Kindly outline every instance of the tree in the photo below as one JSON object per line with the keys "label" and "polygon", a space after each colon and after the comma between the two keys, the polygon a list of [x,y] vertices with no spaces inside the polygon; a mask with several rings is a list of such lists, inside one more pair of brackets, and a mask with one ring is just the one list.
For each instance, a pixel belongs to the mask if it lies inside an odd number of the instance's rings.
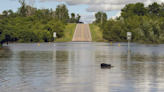
{"label": "tree", "polygon": [[121,9],[122,14],[121,12],[121,15],[124,19],[129,17],[130,16],[134,15],[133,11],[132,7],[133,9],[134,4],[130,4],[126,5],[123,9]]}
{"label": "tree", "polygon": [[105,20],[107,20],[107,16],[106,13],[102,12],[97,12],[99,13],[95,13],[96,23],[101,23],[101,17],[104,17],[102,18],[103,22]]}
{"label": "tree", "polygon": [[[45,25],[44,30],[46,30],[50,32],[52,34],[54,32],[58,33],[57,34],[57,37],[60,38],[64,36],[64,29],[65,27],[61,21],[56,20],[52,20],[50,21]],[[52,35],[51,37],[53,38]]]}
{"label": "tree", "polygon": [[42,10],[39,9],[35,11],[35,15],[38,19],[42,19],[44,15],[42,11]]}
{"label": "tree", "polygon": [[2,20],[0,20],[0,42],[1,46],[0,47],[1,47],[5,39],[5,35],[3,34],[4,26],[2,23]]}
{"label": "tree", "polygon": [[49,12],[50,16],[53,18],[55,18],[55,11],[52,10],[52,7]]}
{"label": "tree", "polygon": [[2,46],[4,42],[5,38],[5,35],[4,34],[0,34],[0,45]]}
{"label": "tree", "polygon": [[8,9],[8,14],[11,15],[13,15],[13,11],[10,9],[9,11]]}
{"label": "tree", "polygon": [[8,15],[8,11],[4,10],[6,11],[3,11],[3,15],[6,19]]}
{"label": "tree", "polygon": [[164,17],[164,3],[161,3],[160,7],[159,16],[160,17]]}
{"label": "tree", "polygon": [[126,33],[122,31],[122,25],[120,21],[115,21],[112,19],[111,19],[107,21],[104,27],[103,34],[103,38],[104,38],[109,41],[120,41],[121,39],[124,40],[123,34],[124,34]]}
{"label": "tree", "polygon": [[79,14],[77,14],[76,21],[78,23],[81,17]]}
{"label": "tree", "polygon": [[96,17],[95,23],[97,23],[101,28],[102,30],[107,20],[107,16],[106,13],[100,12],[99,12],[95,14],[95,19]]}
{"label": "tree", "polygon": [[68,17],[69,13],[68,15],[68,10],[65,4],[60,4],[62,5],[58,5],[56,9],[56,18],[57,18],[61,21],[67,22],[69,19],[69,15]]}
{"label": "tree", "polygon": [[56,16],[56,12],[52,10],[52,7],[50,10],[50,14],[54,19]]}
{"label": "tree", "polygon": [[147,12],[146,8],[145,8],[143,3],[137,3],[135,4],[130,4],[126,5],[123,9],[120,10],[122,11],[121,16],[126,19],[127,18],[135,15],[142,16],[146,15],[147,13]]}
{"label": "tree", "polygon": [[70,23],[71,21],[71,23],[75,23],[76,22],[75,15],[74,13],[71,13]]}
{"label": "tree", "polygon": [[50,10],[49,9],[45,9],[45,15],[49,17],[50,17]]}
{"label": "tree", "polygon": [[158,16],[160,11],[160,5],[155,2],[153,4],[148,6],[148,10],[149,14],[153,15]]}
{"label": "tree", "polygon": [[136,3],[133,8],[133,13],[139,15],[137,16],[142,16],[146,14],[147,12],[146,8],[145,8],[143,3]]}
{"label": "tree", "polygon": [[28,0],[28,5],[26,7],[27,10],[26,13],[27,16],[33,15],[36,9],[34,8],[35,0]]}
{"label": "tree", "polygon": [[[65,21],[70,18],[66,15],[68,15],[68,11],[65,5],[61,5],[60,10],[61,10],[60,15],[61,20],[60,22],[58,18],[55,18],[56,14],[56,12],[51,9],[37,9],[33,7],[33,4],[26,5],[25,0],[19,0],[19,1],[21,4],[21,6],[15,14],[12,10],[3,11],[3,15],[0,15],[0,44],[1,47],[4,42],[42,42],[53,41],[54,37],[53,39],[52,33],[55,32],[57,32],[57,37],[59,38],[64,36],[64,31],[65,25],[62,24],[67,22]],[[33,0],[29,0],[29,2],[31,1],[35,1]],[[73,18],[75,19],[75,17]],[[75,21],[77,20],[73,20]]]}
{"label": "tree", "polygon": [[20,4],[21,2],[21,7],[19,9],[19,13],[20,11],[21,15],[25,17],[26,15],[26,10],[27,12],[25,0],[19,0]]}

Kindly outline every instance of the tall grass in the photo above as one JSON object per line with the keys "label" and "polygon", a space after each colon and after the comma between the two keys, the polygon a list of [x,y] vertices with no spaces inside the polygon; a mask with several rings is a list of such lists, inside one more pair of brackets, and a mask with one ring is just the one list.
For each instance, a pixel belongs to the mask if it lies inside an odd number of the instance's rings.
{"label": "tall grass", "polygon": [[65,29],[64,32],[65,36],[61,38],[55,38],[55,42],[70,42],[72,40],[74,32],[76,27],[76,23],[68,23],[68,24]]}
{"label": "tall grass", "polygon": [[103,30],[101,30],[99,26],[95,24],[89,24],[92,38],[93,43],[94,42],[107,42],[107,40],[103,39]]}

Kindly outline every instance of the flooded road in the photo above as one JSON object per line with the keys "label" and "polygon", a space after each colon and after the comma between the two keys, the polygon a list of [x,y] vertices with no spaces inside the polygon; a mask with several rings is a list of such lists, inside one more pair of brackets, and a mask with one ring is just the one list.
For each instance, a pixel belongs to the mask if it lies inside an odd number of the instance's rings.
{"label": "flooded road", "polygon": [[[141,44],[131,43],[131,52],[126,50],[128,50],[127,43],[115,43],[114,42],[112,46],[110,43],[104,43],[82,42],[84,43],[76,42],[72,42],[68,43],[40,43],[40,47],[37,43],[11,43],[8,48],[4,51],[0,51],[0,92],[155,92],[164,91],[164,44],[155,45]],[[101,63],[111,63],[114,67],[110,69],[101,69],[100,66]],[[119,44],[121,44],[120,48]]]}

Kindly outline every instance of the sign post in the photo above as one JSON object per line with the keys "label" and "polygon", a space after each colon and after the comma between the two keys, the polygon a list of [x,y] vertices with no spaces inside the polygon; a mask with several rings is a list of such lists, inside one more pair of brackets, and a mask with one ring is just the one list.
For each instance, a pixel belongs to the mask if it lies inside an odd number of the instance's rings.
{"label": "sign post", "polygon": [[128,50],[130,50],[130,42],[132,34],[131,32],[127,32],[127,36],[128,44]]}
{"label": "sign post", "polygon": [[55,43],[56,32],[53,32],[54,41]]}

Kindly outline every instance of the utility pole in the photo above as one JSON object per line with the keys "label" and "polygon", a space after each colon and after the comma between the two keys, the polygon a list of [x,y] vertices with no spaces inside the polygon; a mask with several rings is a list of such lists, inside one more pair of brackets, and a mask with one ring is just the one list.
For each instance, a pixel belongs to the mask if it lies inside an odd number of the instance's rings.
{"label": "utility pole", "polygon": [[101,12],[101,29],[102,29],[103,17],[103,12]]}
{"label": "utility pole", "polygon": [[103,12],[101,12],[101,24],[102,26],[103,18]]}

